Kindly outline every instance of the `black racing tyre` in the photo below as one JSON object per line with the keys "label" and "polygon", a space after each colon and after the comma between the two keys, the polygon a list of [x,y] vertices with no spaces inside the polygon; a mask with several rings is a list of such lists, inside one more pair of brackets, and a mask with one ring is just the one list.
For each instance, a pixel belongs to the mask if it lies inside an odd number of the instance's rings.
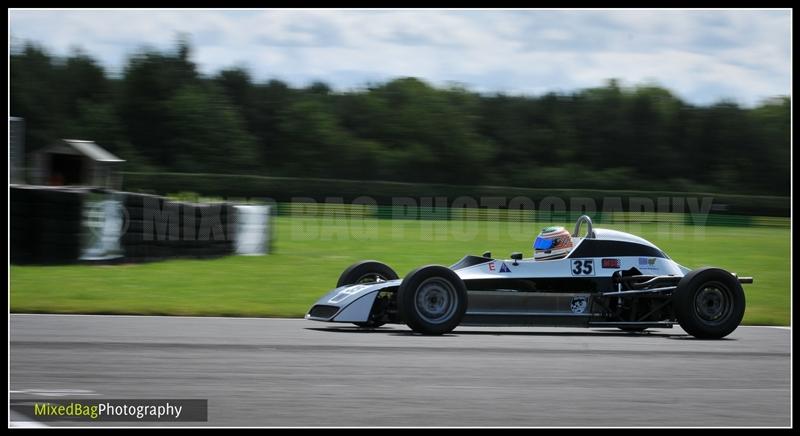
{"label": "black racing tyre", "polygon": [[440,335],[451,331],[460,324],[467,307],[467,293],[465,285],[455,272],[446,267],[437,265],[429,265],[417,269],[408,274],[403,280],[398,290],[397,300],[398,312],[401,318],[410,328],[416,332],[433,335]]}
{"label": "black racing tyre", "polygon": [[399,278],[396,272],[387,265],[377,261],[371,260],[366,260],[355,263],[343,271],[338,280],[337,287],[348,285],[393,280]]}
{"label": "black racing tyre", "polygon": [[[374,260],[367,260],[355,263],[343,271],[337,283],[337,287],[354,284],[373,283],[373,282],[394,280],[399,278],[397,274],[392,268],[385,264]],[[386,323],[370,320],[365,322],[355,322],[354,324],[363,328],[376,328],[381,326]]]}
{"label": "black racing tyre", "polygon": [[726,336],[736,329],[742,320],[745,309],[745,297],[744,292],[736,277],[724,270],[717,268],[703,268],[692,271],[681,279],[672,297],[674,310],[680,326],[686,331],[697,338],[706,339],[718,339]]}

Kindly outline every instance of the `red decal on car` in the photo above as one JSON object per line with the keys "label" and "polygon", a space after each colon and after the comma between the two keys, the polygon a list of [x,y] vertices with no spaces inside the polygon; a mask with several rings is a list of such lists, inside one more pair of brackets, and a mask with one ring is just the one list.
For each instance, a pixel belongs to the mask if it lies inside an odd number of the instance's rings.
{"label": "red decal on car", "polygon": [[619,259],[610,259],[604,258],[606,259],[602,259],[602,268],[620,268],[621,263]]}

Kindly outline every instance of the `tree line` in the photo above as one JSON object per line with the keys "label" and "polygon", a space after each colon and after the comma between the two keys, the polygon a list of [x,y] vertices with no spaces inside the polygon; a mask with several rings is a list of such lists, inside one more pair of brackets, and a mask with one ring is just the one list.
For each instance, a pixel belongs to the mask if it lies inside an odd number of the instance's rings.
{"label": "tree line", "polygon": [[320,81],[298,89],[276,79],[257,83],[245,68],[228,68],[210,77],[201,74],[191,59],[191,45],[181,40],[172,51],[145,49],[130,57],[119,74],[110,74],[94,59],[79,49],[61,58],[30,41],[10,54],[10,115],[25,118],[27,151],[42,148],[58,138],[91,139],[126,160],[127,170],[238,174],[548,188],[584,188],[790,195],[790,98],[777,96],[749,109],[726,100],[707,106],[692,105],[657,85],[623,87],[614,79],[602,86],[573,92],[526,96],[476,93],[457,85],[434,87],[417,78],[401,78],[341,93]]}

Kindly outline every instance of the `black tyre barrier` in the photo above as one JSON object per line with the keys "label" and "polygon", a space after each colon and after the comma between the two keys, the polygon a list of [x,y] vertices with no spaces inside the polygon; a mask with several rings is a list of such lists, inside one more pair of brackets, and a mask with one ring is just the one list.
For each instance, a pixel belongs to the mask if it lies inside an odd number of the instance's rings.
{"label": "black tyre barrier", "polygon": [[75,217],[72,217],[61,219],[49,217],[41,217],[36,224],[37,231],[45,233],[56,233],[75,234],[79,234],[82,232],[83,220],[79,219],[72,219]]}
{"label": "black tyre barrier", "polygon": [[12,264],[55,264],[79,262],[88,240],[99,230],[89,222],[100,212],[87,209],[88,203],[104,197],[90,194],[110,194],[110,198],[122,202],[122,219],[119,247],[121,258],[101,260],[111,262],[143,262],[176,258],[211,258],[229,255],[235,253],[235,208],[229,203],[197,204],[174,201],[154,195],[118,192],[92,188],[68,187],[41,187],[22,185],[11,185],[9,194],[10,206],[9,241]]}

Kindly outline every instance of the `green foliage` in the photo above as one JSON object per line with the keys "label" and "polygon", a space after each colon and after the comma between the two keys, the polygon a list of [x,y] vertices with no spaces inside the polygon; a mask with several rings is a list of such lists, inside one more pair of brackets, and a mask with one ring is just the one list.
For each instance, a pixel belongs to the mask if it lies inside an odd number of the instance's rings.
{"label": "green foliage", "polygon": [[164,127],[170,134],[164,141],[164,147],[170,151],[174,168],[179,171],[216,171],[225,172],[246,171],[255,167],[256,151],[254,138],[245,130],[244,122],[240,114],[230,103],[224,95],[213,86],[188,85],[178,89],[175,93],[164,105],[165,112],[168,116],[164,123]]}
{"label": "green foliage", "polygon": [[337,92],[321,81],[297,90],[278,80],[257,83],[244,68],[228,68],[212,77],[201,76],[192,60],[192,49],[186,37],[180,38],[173,51],[144,50],[130,57],[120,77],[111,77],[87,55],[77,50],[63,60],[30,43],[10,53],[10,115],[26,118],[28,150],[35,150],[62,136],[94,140],[129,161],[128,169],[139,171],[191,172],[375,180],[466,185],[508,185],[532,188],[581,188],[692,191],[786,196],[790,195],[790,97],[773,98],[750,110],[726,101],[703,107],[690,105],[654,83],[628,88],[611,79],[606,85],[567,94],[550,93],[540,96],[481,95],[458,87],[436,88],[416,78],[400,78],[354,91]]}

